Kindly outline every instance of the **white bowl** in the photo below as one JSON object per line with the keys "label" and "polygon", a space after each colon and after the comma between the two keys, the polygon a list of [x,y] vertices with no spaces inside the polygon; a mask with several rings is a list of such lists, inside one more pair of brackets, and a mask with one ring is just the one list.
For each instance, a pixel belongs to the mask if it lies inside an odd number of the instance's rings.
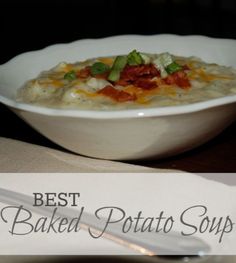
{"label": "white bowl", "polygon": [[49,139],[69,150],[80,154],[100,158],[122,160],[126,160],[146,158],[159,158],[177,154],[193,148],[209,140],[218,134],[235,120],[236,112],[236,95],[187,105],[147,109],[111,111],[65,110],[44,108],[15,102],[16,90],[28,80],[35,77],[43,70],[51,68],[61,61],[73,62],[93,57],[127,53],[133,49],[153,53],[157,53],[167,51],[177,55],[190,56],[194,55],[200,57],[206,61],[236,67],[236,41],[215,39],[199,36],[180,36],[172,35],[134,36],[119,36],[93,40],[81,40],[68,44],[53,45],[42,50],[23,54],[16,57],[0,67],[0,102],[10,107],[16,114]]}

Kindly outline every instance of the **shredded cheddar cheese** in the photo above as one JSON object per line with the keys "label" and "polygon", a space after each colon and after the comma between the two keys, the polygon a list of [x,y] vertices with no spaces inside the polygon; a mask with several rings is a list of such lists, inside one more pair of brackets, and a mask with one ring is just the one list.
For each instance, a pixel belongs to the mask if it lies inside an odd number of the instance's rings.
{"label": "shredded cheddar cheese", "polygon": [[157,63],[164,63],[155,59],[162,54],[145,54],[150,59],[144,60],[137,51],[133,51],[127,56],[123,55],[116,57],[105,57],[90,59],[72,64],[63,62],[48,71],[44,71],[36,78],[26,83],[19,93],[19,99],[26,102],[54,107],[102,110],[124,109],[144,107],[161,107],[194,103],[236,94],[236,70],[232,68],[213,64],[206,63],[195,57],[186,58],[173,56],[166,52],[164,58],[171,58],[171,63],[164,67],[167,75],[163,77]]}
{"label": "shredded cheddar cheese", "polygon": [[100,58],[99,61],[110,66],[112,66],[112,65],[114,61],[114,59],[110,58]]}
{"label": "shredded cheddar cheese", "polygon": [[89,97],[97,97],[101,95],[97,93],[95,93],[89,92],[81,89],[77,89],[76,92],[78,94],[83,94]]}
{"label": "shredded cheddar cheese", "polygon": [[203,69],[194,69],[196,70],[191,70],[193,71],[189,74],[189,78],[192,80],[196,79],[198,77],[202,79],[203,81],[208,82],[209,82],[220,79],[225,80],[231,80],[233,79],[232,76],[223,75],[219,74],[210,74],[206,73]]}
{"label": "shredded cheddar cheese", "polygon": [[64,83],[62,81],[58,80],[52,80],[51,84],[56,87],[59,87],[57,88],[63,87]]}

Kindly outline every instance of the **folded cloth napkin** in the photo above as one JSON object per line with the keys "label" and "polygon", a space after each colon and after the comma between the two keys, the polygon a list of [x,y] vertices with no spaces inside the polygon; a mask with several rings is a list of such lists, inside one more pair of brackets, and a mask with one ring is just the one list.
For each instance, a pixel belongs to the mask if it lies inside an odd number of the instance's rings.
{"label": "folded cloth napkin", "polygon": [[[0,173],[8,172],[15,173],[21,173],[25,172],[30,173],[73,173],[83,172],[100,173],[127,172],[134,173],[138,172],[140,173],[159,172],[163,173],[184,172],[178,170],[153,168],[114,161],[96,159],[57,150],[46,147],[6,138],[0,137]],[[236,185],[236,176],[232,176],[231,174],[221,174],[214,173],[210,174],[199,174],[204,178],[224,183],[230,185]]]}
{"label": "folded cloth napkin", "polygon": [[[166,218],[173,217],[174,222],[173,229],[179,233],[193,234],[196,229],[196,236],[204,239],[212,247],[214,252],[218,251],[222,254],[235,254],[236,230],[236,187],[227,185],[204,178],[195,174],[181,173],[171,170],[155,169],[118,162],[94,159],[13,140],[0,137],[0,161],[1,183],[0,187],[30,195],[34,192],[68,191],[69,188],[71,193],[81,191],[81,202],[89,213],[94,214],[97,208],[113,205],[124,209],[131,218],[136,219],[138,211],[142,211],[145,218],[150,221],[150,216],[155,219],[163,211]],[[73,235],[62,236],[58,235],[48,235],[46,241],[44,234],[34,235],[27,238],[19,236],[13,239],[9,238],[6,225],[0,222],[0,255],[2,250],[16,253],[28,251],[28,245],[35,254],[41,246],[41,251],[46,251],[50,254],[67,253],[75,254],[78,250],[83,254],[90,254],[91,250],[96,254],[124,254],[129,253],[127,248],[122,249],[117,245],[106,240],[98,241],[90,237],[87,232],[81,232],[76,238],[76,243]],[[180,222],[182,211],[184,215],[184,221]],[[219,240],[222,234],[224,234],[222,244]],[[26,173],[49,173],[51,174],[28,174]],[[26,174],[7,174],[9,173],[24,173]],[[66,175],[57,173],[72,173]],[[0,203],[0,209],[5,205]],[[204,206],[207,210],[204,215]],[[92,172],[88,177],[87,172]],[[227,227],[226,223],[232,223]]]}
{"label": "folded cloth napkin", "polygon": [[36,172],[41,173],[58,172],[62,173],[85,172],[159,172],[157,171],[166,172],[170,170],[156,169],[123,163],[105,160],[94,159],[70,153],[68,153],[57,150],[10,139],[4,138],[0,138],[0,172],[18,172],[16,173],[25,172]]}

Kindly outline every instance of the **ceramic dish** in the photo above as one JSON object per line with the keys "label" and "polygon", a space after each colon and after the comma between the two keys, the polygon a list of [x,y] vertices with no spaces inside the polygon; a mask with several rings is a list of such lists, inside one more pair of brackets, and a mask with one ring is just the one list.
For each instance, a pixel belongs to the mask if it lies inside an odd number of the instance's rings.
{"label": "ceramic dish", "polygon": [[0,67],[0,101],[11,108],[16,114],[49,139],[69,150],[80,154],[100,158],[122,160],[126,160],[146,158],[160,158],[177,154],[186,151],[204,143],[218,134],[235,120],[236,114],[236,95],[227,96],[225,97],[187,105],[145,109],[107,111],[71,110],[53,109],[15,102],[16,91],[28,80],[35,77],[42,71],[50,68],[62,61],[73,62],[93,57],[124,54],[133,49],[153,53],[169,52],[181,56],[198,56],[207,62],[236,67],[236,41],[215,39],[199,36],[189,36],[185,37],[172,35],[134,36],[120,36],[94,40],[82,40],[67,44],[54,45],[39,51],[31,52],[20,55]]}

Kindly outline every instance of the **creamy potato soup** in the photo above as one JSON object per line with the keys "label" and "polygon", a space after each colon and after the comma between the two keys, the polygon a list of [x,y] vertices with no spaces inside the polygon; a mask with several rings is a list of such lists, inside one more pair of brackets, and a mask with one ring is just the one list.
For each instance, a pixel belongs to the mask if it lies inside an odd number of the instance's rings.
{"label": "creamy potato soup", "polygon": [[216,64],[208,64],[195,57],[178,57],[168,53],[156,54],[151,54],[141,53],[134,50],[128,54],[114,57],[104,57],[92,59],[72,64],[63,62],[51,69],[43,72],[36,78],[27,82],[18,92],[17,100],[47,107],[56,108],[108,110],[170,106],[194,103],[230,95],[236,94],[236,70],[230,67],[220,66]]}

